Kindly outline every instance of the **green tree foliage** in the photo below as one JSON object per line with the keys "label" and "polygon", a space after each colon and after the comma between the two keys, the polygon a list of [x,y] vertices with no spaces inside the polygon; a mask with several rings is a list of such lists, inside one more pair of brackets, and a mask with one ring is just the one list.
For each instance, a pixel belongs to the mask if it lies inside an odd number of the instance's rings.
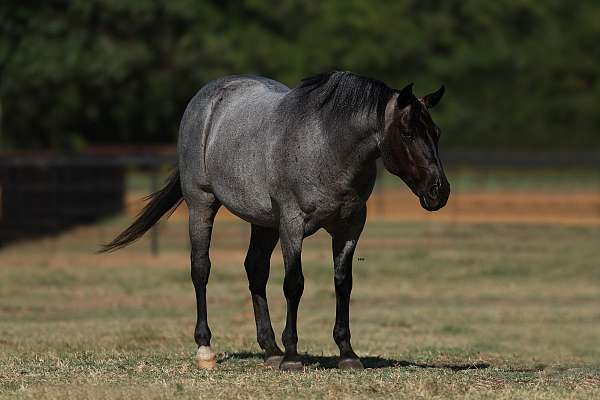
{"label": "green tree foliage", "polygon": [[600,63],[600,2],[593,0],[570,2],[559,0],[375,0],[284,0],[206,1],[184,0],[85,0],[32,2],[7,0],[0,7],[0,101],[2,120],[1,143],[18,148],[76,148],[88,143],[173,142],[180,117],[188,100],[205,82],[223,75],[249,73],[265,75],[295,86],[304,76],[333,69],[348,70],[380,79],[397,88],[414,80],[417,93],[424,94],[445,83],[449,91],[435,117],[444,130],[444,145],[486,147],[600,147],[600,81],[597,70]]}

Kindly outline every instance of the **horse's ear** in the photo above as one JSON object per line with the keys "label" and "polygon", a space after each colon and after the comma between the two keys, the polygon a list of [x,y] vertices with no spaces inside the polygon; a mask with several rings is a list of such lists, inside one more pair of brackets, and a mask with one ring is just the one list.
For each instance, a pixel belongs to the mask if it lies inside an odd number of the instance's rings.
{"label": "horse's ear", "polygon": [[423,98],[423,102],[428,109],[432,108],[437,105],[443,96],[445,91],[445,87],[443,84],[437,91],[428,95],[427,95]]}
{"label": "horse's ear", "polygon": [[415,99],[415,97],[412,91],[413,85],[413,83],[411,83],[407,85],[399,92],[399,94],[397,98],[397,105],[399,109],[402,109],[406,107],[411,104]]}

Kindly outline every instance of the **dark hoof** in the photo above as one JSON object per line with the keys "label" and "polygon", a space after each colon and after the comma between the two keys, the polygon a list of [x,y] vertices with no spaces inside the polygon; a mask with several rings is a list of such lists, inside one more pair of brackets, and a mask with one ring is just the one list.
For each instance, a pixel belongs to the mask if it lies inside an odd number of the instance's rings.
{"label": "dark hoof", "polygon": [[264,362],[265,366],[267,366],[273,368],[279,368],[281,363],[283,359],[283,355],[273,355],[268,357],[267,356]]}
{"label": "dark hoof", "polygon": [[279,364],[279,369],[282,371],[302,371],[303,369],[303,365],[301,361],[297,360],[284,360]]}
{"label": "dark hoof", "polygon": [[343,359],[338,362],[338,368],[342,370],[360,370],[364,369],[364,367],[359,358],[347,358],[347,359]]}

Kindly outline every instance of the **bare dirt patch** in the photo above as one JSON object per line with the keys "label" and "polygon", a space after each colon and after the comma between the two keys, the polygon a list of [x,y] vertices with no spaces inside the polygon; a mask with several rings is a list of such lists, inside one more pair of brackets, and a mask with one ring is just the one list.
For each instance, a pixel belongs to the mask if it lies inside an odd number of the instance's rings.
{"label": "bare dirt patch", "polygon": [[[600,225],[600,192],[557,193],[549,192],[473,191],[452,194],[446,207],[435,213],[429,213],[421,208],[416,197],[405,189],[389,188],[373,194],[369,202],[369,218],[396,221],[408,220],[413,221],[427,221],[433,219],[442,222],[495,223],[550,223],[584,225]],[[128,213],[133,215],[141,208],[143,193],[132,193],[127,197]],[[187,218],[187,210],[184,203],[172,217],[177,218]],[[229,219],[237,218],[222,207],[220,214],[222,218]]]}

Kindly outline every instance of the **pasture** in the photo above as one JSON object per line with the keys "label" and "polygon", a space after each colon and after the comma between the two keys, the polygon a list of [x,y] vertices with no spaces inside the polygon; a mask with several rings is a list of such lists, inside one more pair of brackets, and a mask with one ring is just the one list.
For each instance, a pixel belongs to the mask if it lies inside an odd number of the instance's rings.
{"label": "pasture", "polygon": [[[81,227],[54,237],[0,248],[0,397],[39,398],[283,398],[440,398],[481,398],[592,399],[600,397],[600,225],[597,221],[600,211],[596,177],[585,176],[574,189],[557,178],[536,193],[532,203],[520,180],[501,176],[483,192],[476,178],[460,183],[458,204],[435,215],[420,213],[417,201],[391,184],[382,186],[390,192],[383,207],[392,217],[379,215],[377,199],[354,258],[354,287],[351,306],[351,325],[354,347],[367,368],[361,372],[336,370],[337,348],[331,337],[335,306],[329,236],[323,231],[306,240],[302,259],[306,283],[299,314],[299,347],[306,365],[304,372],[286,373],[264,367],[255,337],[255,327],[243,264],[250,227],[222,213],[217,219],[211,249],[213,265],[208,290],[208,309],[213,349],[218,352],[218,369],[204,372],[194,368],[195,299],[190,277],[186,221],[184,208],[161,226],[160,255],[151,256],[147,239],[115,254],[93,255],[98,243],[107,241],[130,222],[131,215],[118,217],[93,226]],[[283,272],[280,248],[275,249],[268,292],[274,328],[279,339],[284,322]],[[504,212],[503,217],[484,206],[494,201]],[[136,191],[145,185],[138,178],[130,184]]]}

